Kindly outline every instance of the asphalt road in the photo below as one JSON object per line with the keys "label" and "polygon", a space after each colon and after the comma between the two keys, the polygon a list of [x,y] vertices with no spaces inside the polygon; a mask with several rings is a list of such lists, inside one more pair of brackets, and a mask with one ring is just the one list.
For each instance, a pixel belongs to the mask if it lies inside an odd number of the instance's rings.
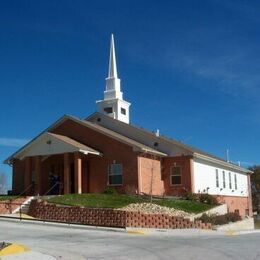
{"label": "asphalt road", "polygon": [[[221,234],[210,231],[184,230],[179,230],[167,232],[151,232],[143,234],[94,230],[80,229],[75,229],[66,227],[48,226],[31,224],[7,222],[0,220],[0,241],[15,242],[26,245],[32,249],[32,252],[19,254],[7,257],[6,259],[54,259],[46,255],[52,256],[57,259],[143,259],[184,259],[201,260],[206,259],[215,260],[236,259],[234,260],[246,259],[255,260],[260,259],[260,233],[236,235],[230,233],[226,234]],[[40,257],[36,257],[37,252],[45,254]]]}

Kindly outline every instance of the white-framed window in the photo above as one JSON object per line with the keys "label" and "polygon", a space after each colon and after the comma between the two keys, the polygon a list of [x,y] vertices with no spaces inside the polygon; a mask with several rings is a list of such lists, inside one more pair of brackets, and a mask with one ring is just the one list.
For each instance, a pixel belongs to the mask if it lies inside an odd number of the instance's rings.
{"label": "white-framed window", "polygon": [[229,172],[229,188],[232,189],[232,185],[231,172]]}
{"label": "white-framed window", "polygon": [[182,173],[181,166],[172,166],[171,169],[171,176],[170,174],[171,184],[172,186],[179,185],[183,184],[182,183]]}
{"label": "white-framed window", "polygon": [[226,182],[225,171],[222,172],[223,182],[223,188],[226,188]]}
{"label": "white-framed window", "polygon": [[236,191],[237,189],[237,176],[238,175],[234,174],[235,188]]}
{"label": "white-framed window", "polygon": [[109,165],[108,170],[108,184],[111,185],[122,185],[122,181],[123,169],[122,164],[116,163]]}
{"label": "white-framed window", "polygon": [[216,187],[219,187],[219,177],[218,170],[217,168],[215,174],[216,172]]}
{"label": "white-framed window", "polygon": [[126,115],[126,109],[125,108],[121,108],[121,114]]}

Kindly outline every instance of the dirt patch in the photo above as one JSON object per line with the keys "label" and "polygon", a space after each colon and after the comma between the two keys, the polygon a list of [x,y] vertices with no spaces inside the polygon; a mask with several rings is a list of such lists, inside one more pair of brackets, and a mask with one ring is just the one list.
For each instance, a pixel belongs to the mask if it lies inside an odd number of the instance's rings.
{"label": "dirt patch", "polygon": [[121,210],[134,212],[138,212],[146,214],[166,214],[171,216],[188,217],[195,215],[179,210],[172,208],[167,207],[158,205],[151,203],[133,203],[131,204],[130,204],[125,207],[121,208]]}

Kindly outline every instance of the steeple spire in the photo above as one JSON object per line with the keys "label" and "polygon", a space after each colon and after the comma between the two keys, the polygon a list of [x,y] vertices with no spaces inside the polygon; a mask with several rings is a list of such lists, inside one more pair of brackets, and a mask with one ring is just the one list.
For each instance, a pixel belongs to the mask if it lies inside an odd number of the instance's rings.
{"label": "steeple spire", "polygon": [[112,33],[111,36],[110,50],[109,65],[108,76],[106,79],[106,89],[104,93],[104,100],[117,98],[122,99],[123,99],[123,94],[121,91],[121,84],[120,80],[117,75],[117,70],[116,59],[115,50],[114,37]]}
{"label": "steeple spire", "polygon": [[117,78],[117,68],[116,61],[115,50],[114,37],[112,33],[111,35],[110,52],[109,67],[108,78]]}
{"label": "steeple spire", "polygon": [[129,123],[129,108],[131,104],[123,99],[123,94],[121,91],[121,82],[117,74],[117,70],[114,39],[113,33],[111,36],[110,49],[109,65],[108,76],[106,79],[106,87],[104,93],[104,99],[96,102],[97,103],[98,111],[122,122]]}

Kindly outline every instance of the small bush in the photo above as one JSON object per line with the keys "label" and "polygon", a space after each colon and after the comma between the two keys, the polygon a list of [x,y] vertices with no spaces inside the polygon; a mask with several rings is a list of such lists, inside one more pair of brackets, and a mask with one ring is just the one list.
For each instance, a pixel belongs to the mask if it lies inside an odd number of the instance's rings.
{"label": "small bush", "polygon": [[241,220],[241,216],[239,214],[232,212],[221,215],[208,215],[204,213],[198,220],[200,220],[204,223],[210,223],[214,225],[220,225],[227,224],[231,222],[236,222]]}
{"label": "small bush", "polygon": [[218,203],[216,198],[209,194],[197,194],[190,192],[186,192],[184,196],[184,197],[186,200],[195,201],[211,205],[217,205]]}
{"label": "small bush", "polygon": [[209,204],[210,205],[217,205],[218,203],[216,198],[209,194],[200,194],[198,197],[199,201],[203,203]]}
{"label": "small bush", "polygon": [[184,196],[186,200],[194,201],[198,201],[198,195],[194,193],[190,192],[186,192],[185,196]]}
{"label": "small bush", "polygon": [[106,188],[103,193],[106,194],[108,194],[117,195],[118,193],[115,187],[106,187]]}

